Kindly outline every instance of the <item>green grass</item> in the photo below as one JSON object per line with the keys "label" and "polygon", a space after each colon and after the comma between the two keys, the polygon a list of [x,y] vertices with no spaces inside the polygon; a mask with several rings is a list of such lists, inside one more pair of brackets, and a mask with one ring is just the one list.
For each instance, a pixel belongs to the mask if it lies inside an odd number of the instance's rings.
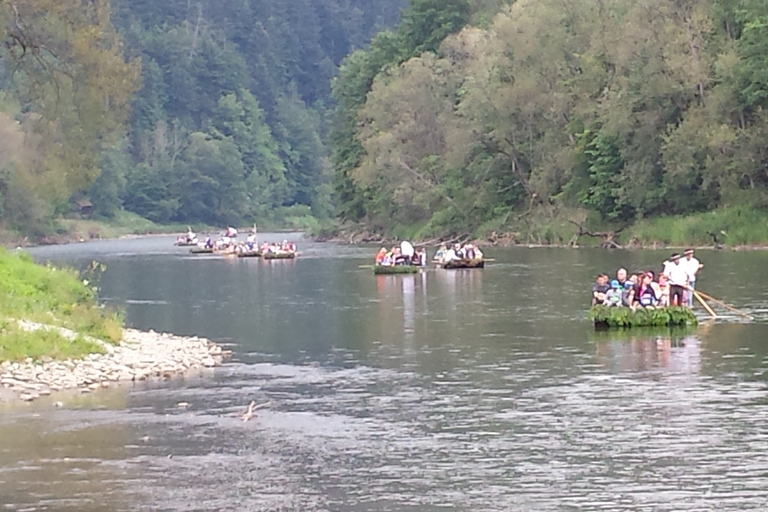
{"label": "green grass", "polygon": [[95,289],[82,281],[75,271],[36,264],[28,254],[21,252],[10,253],[0,248],[0,317],[2,321],[0,335],[0,359],[19,356],[29,350],[28,357],[47,355],[54,357],[80,355],[93,351],[93,344],[81,340],[72,342],[66,341],[57,333],[42,330],[27,332],[18,329],[14,321],[22,319],[70,329],[81,335],[88,335],[113,343],[121,341],[123,322],[121,314],[102,308],[98,303]]}
{"label": "green grass", "polygon": [[715,245],[712,233],[716,234],[718,243],[727,246],[754,245],[768,243],[768,212],[750,205],[746,204],[739,206],[733,206],[709,212],[683,216],[662,217],[640,221],[627,231],[623,238],[628,240],[634,237],[645,246],[656,242],[672,246],[703,245]]}
{"label": "green grass", "polygon": [[92,353],[104,353],[103,349],[98,344],[88,340],[82,336],[78,336],[71,340],[66,338],[56,331],[43,329],[34,331],[28,331],[21,329],[15,321],[6,319],[0,322],[0,361],[22,361],[28,358],[37,360],[45,356],[57,359],[77,358]]}
{"label": "green grass", "polygon": [[670,307],[657,309],[641,308],[634,310],[624,307],[593,306],[590,310],[588,316],[598,326],[613,328],[627,328],[673,326],[697,325],[697,319],[691,310],[685,307]]}

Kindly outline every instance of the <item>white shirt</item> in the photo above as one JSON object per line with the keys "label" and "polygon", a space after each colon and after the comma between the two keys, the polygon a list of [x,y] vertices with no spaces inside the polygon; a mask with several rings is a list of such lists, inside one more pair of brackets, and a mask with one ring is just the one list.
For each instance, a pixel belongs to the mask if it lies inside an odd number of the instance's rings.
{"label": "white shirt", "polygon": [[664,273],[668,278],[671,285],[684,286],[688,286],[688,275],[686,267],[681,262],[677,264],[673,263],[669,263],[665,268]]}
{"label": "white shirt", "polygon": [[449,248],[443,256],[443,260],[446,261],[450,261],[459,259],[454,250]]}
{"label": "white shirt", "polygon": [[700,266],[700,262],[694,256],[689,260],[686,258],[681,259],[680,266],[684,267],[689,277],[689,281],[696,281],[696,275],[698,271]]}

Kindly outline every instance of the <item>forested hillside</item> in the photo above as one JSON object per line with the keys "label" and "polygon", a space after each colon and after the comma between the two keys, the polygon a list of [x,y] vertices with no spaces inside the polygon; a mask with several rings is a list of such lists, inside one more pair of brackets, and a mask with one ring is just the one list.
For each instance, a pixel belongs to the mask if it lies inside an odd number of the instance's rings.
{"label": "forested hillside", "polygon": [[85,3],[74,0],[0,0],[0,20],[5,45],[0,46],[0,214],[4,227],[39,236],[56,228],[52,220],[70,210],[74,199],[91,201],[95,217],[110,217],[124,208],[159,223],[176,222],[219,224],[279,221],[286,216],[325,217],[332,215],[332,172],[325,143],[332,105],[330,83],[340,61],[353,49],[365,46],[372,35],[398,21],[404,0],[163,0],[96,0]]}
{"label": "forested hillside", "polygon": [[339,105],[338,122],[332,136],[337,195],[342,216],[380,233],[425,237],[510,230],[524,237],[533,234],[553,242],[557,225],[587,231],[593,226],[615,230],[674,215],[694,216],[717,210],[707,222],[688,224],[689,239],[712,242],[736,216],[745,224],[759,226],[764,241],[768,188],[768,5],[764,0],[519,0],[490,16],[498,7],[435,0],[433,9],[443,21],[430,26],[406,18],[395,32],[378,34],[369,50],[354,53],[345,60],[333,90]]}

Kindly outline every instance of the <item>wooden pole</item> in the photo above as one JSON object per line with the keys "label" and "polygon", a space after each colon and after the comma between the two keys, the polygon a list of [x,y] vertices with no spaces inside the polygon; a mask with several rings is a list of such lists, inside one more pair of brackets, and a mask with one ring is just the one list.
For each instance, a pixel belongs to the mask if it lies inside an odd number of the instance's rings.
{"label": "wooden pole", "polygon": [[720,305],[729,310],[749,319],[754,319],[751,315],[737,309],[720,300],[710,296],[703,292],[696,292],[708,299]]}
{"label": "wooden pole", "polygon": [[701,303],[705,310],[709,313],[712,318],[717,318],[717,315],[701,296],[699,293],[694,290],[691,290],[695,298]]}

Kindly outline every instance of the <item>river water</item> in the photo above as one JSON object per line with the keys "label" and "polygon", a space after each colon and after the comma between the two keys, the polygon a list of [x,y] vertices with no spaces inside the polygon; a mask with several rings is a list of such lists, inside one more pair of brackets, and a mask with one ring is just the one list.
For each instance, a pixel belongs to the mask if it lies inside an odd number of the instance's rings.
{"label": "river water", "polygon": [[[428,271],[416,276],[375,276],[364,267],[376,249],[301,242],[297,261],[264,261],[190,255],[165,236],[34,249],[36,259],[84,268],[94,259],[107,265],[99,283],[105,303],[124,308],[131,327],[206,336],[233,349],[233,358],[219,368],[168,381],[126,385],[88,395],[63,394],[30,404],[12,404],[0,409],[0,510],[145,511],[593,511],[768,510],[768,291],[764,279],[768,253],[700,251],[704,268],[698,287],[756,315],[753,323],[730,315],[692,330],[596,333],[585,317],[593,274],[618,268],[657,268],[667,253],[515,248],[486,251],[495,261],[481,271]],[[246,423],[238,417],[250,401],[274,403]]]}

